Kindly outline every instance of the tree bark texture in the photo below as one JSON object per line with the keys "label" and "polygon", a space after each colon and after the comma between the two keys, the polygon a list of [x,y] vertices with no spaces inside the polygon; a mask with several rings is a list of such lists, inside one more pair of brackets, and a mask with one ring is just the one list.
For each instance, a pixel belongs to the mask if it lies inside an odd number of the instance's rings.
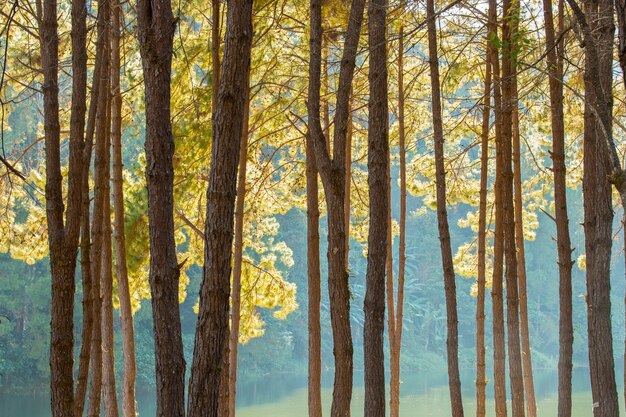
{"label": "tree bark texture", "polygon": [[444,156],[444,140],[439,70],[437,33],[435,15],[434,0],[427,0],[427,17],[430,73],[432,97],[432,109],[436,173],[437,216],[443,268],[447,319],[447,339],[446,344],[447,352],[448,372],[451,406],[451,416],[456,417],[463,417],[463,409],[461,387],[458,360],[458,322],[455,278],[446,203],[446,190]]}
{"label": "tree bark texture", "polygon": [[50,370],[51,408],[53,417],[71,416],[74,411],[73,345],[74,341],[73,316],[75,284],[75,273],[80,232],[82,168],[86,103],[86,10],[84,1],[77,1],[72,4],[72,70],[75,75],[72,81],[72,105],[70,119],[70,131],[67,211],[64,204],[62,186],[59,109],[58,60],[59,44],[56,0],[46,0],[43,4],[42,17],[39,28],[43,77],[45,152],[46,181],[45,188],[47,225],[51,275]]}
{"label": "tree bark texture", "polygon": [[248,94],[252,32],[252,0],[234,0],[228,3],[225,46],[216,112],[213,116],[213,131],[212,156],[207,193],[207,205],[203,278],[200,291],[200,308],[197,326],[191,377],[189,385],[188,417],[207,416],[218,416],[220,383],[224,351],[228,338],[230,282],[236,191],[236,176],[239,159],[241,138],[244,126],[246,98]]}
{"label": "tree bark texture", "polygon": [[335,376],[331,409],[331,417],[348,417],[350,413],[350,405],[352,394],[353,368],[353,347],[350,327],[350,295],[346,263],[345,216],[344,209],[345,193],[346,139],[350,114],[350,95],[363,16],[365,0],[352,0],[348,25],[340,68],[334,122],[334,134],[332,158],[322,126],[320,114],[320,102],[322,55],[322,17],[320,0],[310,0],[310,55],[308,101],[307,105],[310,137],[314,145],[316,165],[321,177],[326,195],[329,231],[328,237],[329,292],[331,320],[335,361]]}
{"label": "tree bark texture", "polygon": [[[586,262],[588,332],[589,358],[594,416],[612,417],[619,415],[618,401],[614,370],[613,343],[611,324],[610,277],[610,265],[612,242],[612,227],[613,217],[611,184],[606,180],[612,172],[608,151],[603,144],[603,136],[612,126],[612,121],[609,116],[612,112],[612,60],[614,27],[612,2],[607,0],[593,0],[585,2],[585,16],[596,45],[586,44],[585,77],[585,107],[583,191]],[[604,93],[604,97],[598,95],[597,84]],[[595,48],[596,59],[589,53]],[[594,74],[593,66],[597,66],[597,74]],[[604,112],[598,112],[604,106]]]}
{"label": "tree bark texture", "polygon": [[520,342],[519,303],[517,259],[515,236],[515,225],[512,158],[512,144],[515,107],[518,105],[515,93],[515,84],[517,55],[516,48],[517,30],[519,18],[519,4],[511,0],[505,0],[503,4],[503,23],[502,38],[503,42],[502,57],[502,127],[500,139],[502,143],[502,173],[502,186],[500,190],[502,197],[503,225],[505,265],[507,319],[507,343],[509,358],[509,374],[510,378],[512,417],[523,417],[525,413],[524,406],[524,386]]}
{"label": "tree bark texture", "polygon": [[369,77],[370,93],[368,103],[369,114],[368,133],[368,159],[369,215],[370,219],[368,237],[368,247],[366,281],[366,291],[364,303],[364,376],[365,392],[364,417],[385,417],[385,374],[383,345],[385,318],[385,273],[389,244],[388,234],[389,226],[389,212],[390,199],[379,197],[389,195],[389,167],[388,88],[386,22],[387,0],[369,0],[368,6],[369,58]]}
{"label": "tree bark texture", "polygon": [[231,323],[231,330],[229,342],[230,347],[229,370],[229,393],[228,397],[229,401],[229,417],[235,417],[236,409],[236,391],[238,360],[238,354],[239,334],[241,314],[241,282],[243,255],[243,233],[246,187],[246,176],[249,129],[249,87],[244,108],[244,118],[240,148],[239,165],[235,214],[235,233],[232,290],[231,302],[232,306]]}
{"label": "tree bark texture", "polygon": [[149,276],[151,291],[154,328],[157,402],[157,417],[183,417],[184,413],[185,362],[183,352],[178,298],[180,270],[177,261],[174,235],[173,200],[173,167],[174,141],[170,118],[170,89],[173,37],[176,25],[172,11],[170,0],[139,0],[137,6],[138,35],[144,75],[146,114],[146,138],[145,142],[150,246],[150,269]]}
{"label": "tree bark texture", "polygon": [[486,266],[487,192],[489,153],[490,111],[492,87],[492,61],[497,58],[490,44],[493,37],[492,26],[488,24],[488,32],[486,50],[486,64],[484,84],[484,93],[482,113],[481,148],[481,156],[479,210],[478,245],[477,286],[476,327],[476,402],[477,406],[476,417],[485,417],[486,411],[486,388],[487,382],[486,378],[485,319]]}
{"label": "tree bark texture", "polygon": [[[573,342],[572,293],[572,272],[573,262],[571,258],[572,250],[570,238],[566,191],[565,135],[563,101],[563,63],[564,43],[561,39],[557,44],[553,13],[553,5],[551,0],[543,0],[550,96],[552,139],[553,143],[551,155],[553,162],[555,211],[559,276],[559,337],[558,390],[559,394],[558,403],[558,416],[571,417],[572,407],[572,364]],[[564,27],[563,0],[559,0],[559,32],[563,31]]]}
{"label": "tree bark texture", "polygon": [[136,417],[135,390],[136,367],[134,331],[126,256],[124,204],[122,143],[122,99],[120,85],[120,77],[121,65],[120,48],[121,30],[123,19],[121,2],[117,0],[112,11],[112,62],[111,66],[112,94],[112,127],[111,136],[113,160],[114,237],[115,241],[115,264],[120,306],[120,318],[122,330],[124,372],[122,386],[122,409],[124,417]]}

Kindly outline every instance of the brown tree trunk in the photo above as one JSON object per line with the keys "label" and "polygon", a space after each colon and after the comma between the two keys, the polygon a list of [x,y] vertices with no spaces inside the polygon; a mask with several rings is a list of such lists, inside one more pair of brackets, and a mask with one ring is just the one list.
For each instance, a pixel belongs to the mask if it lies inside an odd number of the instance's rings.
{"label": "brown tree trunk", "polygon": [[80,244],[81,256],[81,271],[83,291],[83,315],[82,338],[74,406],[74,417],[82,417],[84,409],[88,385],[88,378],[92,346],[93,328],[93,308],[94,296],[92,288],[91,261],[91,238],[89,184],[89,178],[97,111],[101,81],[102,65],[102,59],[105,52],[104,33],[104,19],[98,19],[98,39],[96,45],[96,52],[94,72],[92,83],[92,89],[87,122],[83,160],[81,184],[82,189],[81,210],[81,240]]}
{"label": "brown tree trunk", "polygon": [[353,368],[353,347],[350,327],[350,293],[345,261],[347,254],[345,244],[345,216],[344,212],[345,190],[345,155],[350,96],[365,2],[364,0],[353,0],[349,20],[339,74],[334,127],[333,155],[332,160],[321,123],[320,112],[322,29],[321,0],[310,0],[310,18],[311,28],[310,41],[309,92],[307,105],[309,118],[309,132],[314,146],[316,165],[321,175],[327,201],[328,223],[328,251],[330,307],[335,361],[335,377],[331,410],[331,417],[346,417],[350,415],[350,405],[352,394]]}
{"label": "brown tree trunk", "polygon": [[108,178],[105,172],[108,168],[107,145],[107,138],[109,127],[107,115],[108,111],[110,80],[109,76],[110,56],[109,24],[110,20],[110,2],[106,0],[99,5],[99,19],[102,19],[102,25],[99,32],[102,37],[102,64],[95,125],[96,130],[95,143],[94,176],[94,202],[92,228],[91,275],[92,279],[93,317],[91,356],[91,383],[89,391],[89,405],[87,415],[91,417],[99,417],[101,412],[103,377],[103,337],[102,333],[103,311],[102,306],[103,302],[102,295],[103,253],[105,242],[105,229],[104,217],[110,215],[105,210],[105,200],[110,198],[106,189]]}
{"label": "brown tree trunk", "polygon": [[437,207],[437,216],[443,268],[447,318],[447,340],[448,374],[452,415],[454,417],[462,417],[464,413],[462,401],[461,385],[458,362],[458,324],[455,277],[446,205],[446,190],[444,156],[444,139],[439,70],[436,22],[435,17],[434,0],[428,0],[426,6],[427,10],[429,57],[432,98],[432,110],[435,151]]}
{"label": "brown tree trunk", "polygon": [[612,2],[605,0],[586,2],[586,14],[591,31],[596,38],[598,78],[592,78],[590,69],[592,58],[589,54],[590,45],[586,47],[585,82],[584,168],[583,185],[585,244],[587,260],[587,302],[589,355],[594,415],[606,417],[618,416],[619,412],[614,370],[613,343],[611,324],[610,278],[610,264],[612,241],[612,224],[613,218],[611,185],[606,179],[612,172],[606,148],[602,144],[602,123],[607,123],[606,128],[611,127],[611,120],[600,120],[594,108],[600,99],[597,95],[592,84],[599,84],[606,94],[604,103],[608,105],[607,113],[612,114],[612,57],[614,28]]}
{"label": "brown tree trunk", "polygon": [[207,205],[203,278],[200,291],[200,308],[196,332],[192,371],[189,387],[188,417],[205,416],[217,416],[219,409],[220,384],[223,361],[224,347],[228,339],[228,319],[233,229],[236,193],[236,177],[244,119],[246,98],[248,94],[252,32],[252,0],[234,0],[228,3],[224,57],[216,112],[213,116],[213,130],[212,157],[207,194]]}
{"label": "brown tree trunk", "polygon": [[[566,187],[565,139],[563,100],[563,61],[564,45],[562,39],[556,44],[556,35],[551,0],[544,0],[543,4],[546,39],[547,60],[549,79],[551,110],[551,124],[553,144],[551,156],[553,160],[555,211],[559,273],[559,303],[560,307],[559,330],[559,358],[558,369],[559,375],[558,390],[559,394],[558,405],[558,415],[564,417],[570,417],[572,409],[572,362],[573,340],[572,297],[572,286],[571,277],[573,262],[571,258],[572,250],[570,239],[567,205]],[[563,0],[559,0],[558,6],[559,20],[559,32],[563,32],[564,26]]]}
{"label": "brown tree trunk", "polygon": [[[502,186],[503,180],[502,171],[502,97],[499,58],[499,54],[492,37],[489,41],[492,57],[492,71],[494,91],[494,103],[496,154],[495,206],[494,257],[491,296],[492,294],[492,310],[494,373],[494,396],[496,417],[507,417],[506,391],[506,363],[504,317],[503,282],[504,238],[502,199]],[[497,4],[495,0],[489,0],[489,33],[497,37]]]}
{"label": "brown tree trunk", "polygon": [[[516,105],[513,109],[513,136],[514,206],[515,238],[518,259],[517,270],[519,289],[519,306],[520,330],[522,354],[523,380],[526,399],[526,410],[529,417],[536,417],[536,411],[537,409],[535,395],[530,344],[528,316],[526,267],[523,228],[523,208],[522,191],[521,168],[521,155],[519,125],[519,113]],[[517,103],[517,82],[514,78],[514,96]]]}
{"label": "brown tree trunk", "polygon": [[[625,86],[626,86],[626,0],[615,0],[615,6],[618,30],[618,54],[620,66],[622,70],[622,79]],[[622,221],[624,229],[624,249],[626,252],[626,207],[623,203],[623,217]],[[624,363],[624,382],[626,387],[626,361]],[[624,398],[626,401],[626,388],[624,389]],[[626,303],[626,293],[625,295],[625,305]],[[626,347],[626,337],[625,339],[625,349]],[[621,201],[624,201],[623,197]]]}
{"label": "brown tree trunk", "polygon": [[389,182],[388,103],[386,29],[387,0],[369,0],[368,6],[369,60],[369,77],[370,93],[368,103],[369,114],[368,131],[368,157],[369,217],[368,247],[366,281],[366,291],[364,303],[364,373],[365,392],[364,417],[385,417],[385,375],[383,342],[384,336],[385,301],[385,275],[386,259],[390,242],[389,236],[390,198],[379,198],[385,195],[389,196]]}
{"label": "brown tree trunk", "polygon": [[488,24],[488,30],[486,54],[486,64],[484,84],[484,93],[482,115],[480,184],[478,242],[477,287],[476,328],[476,389],[477,417],[485,417],[486,411],[486,388],[487,382],[486,378],[485,337],[485,303],[486,281],[486,239],[487,195],[489,152],[490,114],[492,84],[492,63],[494,59],[494,52],[491,44],[493,37],[492,26]]}
{"label": "brown tree trunk", "polygon": [[517,258],[515,236],[515,224],[512,157],[512,143],[515,108],[518,104],[515,92],[516,62],[516,49],[517,28],[519,17],[519,4],[509,0],[505,0],[503,4],[503,13],[504,17],[502,35],[503,44],[502,61],[502,132],[501,138],[502,146],[502,186],[500,190],[502,194],[502,205],[503,217],[506,289],[508,351],[509,357],[509,371],[511,392],[512,417],[523,417],[525,413],[524,408],[524,387],[520,341],[519,307]]}
{"label": "brown tree trunk", "polygon": [[321,290],[320,256],[319,241],[319,206],[318,175],[315,162],[313,143],[307,133],[306,144],[306,170],[307,204],[307,253],[308,301],[308,417],[322,417],[321,392],[321,331],[320,324]]}
{"label": "brown tree trunk", "polygon": [[241,313],[241,281],[243,254],[243,230],[246,189],[246,177],[249,129],[249,87],[244,108],[244,119],[240,149],[236,204],[235,213],[235,234],[232,289],[231,303],[232,305],[230,343],[230,354],[229,383],[228,387],[229,393],[229,413],[230,417],[235,417],[236,407],[236,391],[237,375],[239,334]]}
{"label": "brown tree trunk", "polygon": [[112,256],[111,198],[110,181],[111,138],[110,134],[111,120],[111,90],[107,89],[108,98],[106,108],[107,114],[106,121],[105,150],[103,156],[104,161],[103,172],[104,193],[103,216],[103,235],[101,281],[102,299],[102,343],[103,395],[105,417],[119,417],[119,412],[116,394],[114,348],[113,307],[112,303],[113,289]]}
{"label": "brown tree trunk", "polygon": [[[406,253],[406,162],[404,105],[405,106],[403,73],[404,37],[403,27],[401,26],[399,32],[398,69],[398,113],[399,135],[400,173],[400,220],[398,266],[398,289],[396,305],[396,315],[393,326],[389,326],[390,354],[390,417],[399,417],[400,395],[400,362],[404,282]],[[393,304],[388,310],[388,314],[394,310]],[[387,226],[391,229],[391,223]]]}
{"label": "brown tree trunk", "polygon": [[172,12],[170,0],[139,0],[137,5],[139,41],[144,73],[146,112],[146,176],[148,192],[148,205],[150,248],[150,282],[154,328],[157,389],[157,417],[184,417],[184,400],[185,362],[183,353],[178,295],[180,270],[177,261],[174,235],[173,202],[173,167],[174,141],[170,119],[170,89],[173,36],[176,24]]}
{"label": "brown tree trunk", "polygon": [[75,282],[75,273],[80,230],[82,187],[82,174],[86,101],[86,9],[84,1],[75,1],[72,5],[72,70],[77,76],[73,77],[72,92],[67,208],[64,213],[64,207],[61,166],[59,109],[58,65],[59,42],[56,0],[45,0],[43,6],[43,15],[39,29],[43,75],[44,117],[46,182],[45,189],[49,252],[52,282],[51,296],[50,370],[51,408],[53,417],[72,416],[74,409],[73,349],[74,340],[73,317]]}
{"label": "brown tree trunk", "polygon": [[135,390],[136,364],[133,320],[131,304],[126,257],[124,205],[122,143],[122,99],[120,85],[120,48],[121,30],[123,18],[120,0],[113,6],[112,29],[112,129],[111,137],[113,157],[113,185],[115,244],[115,261],[120,307],[120,317],[122,330],[124,371],[122,391],[122,408],[124,417],[136,417]]}

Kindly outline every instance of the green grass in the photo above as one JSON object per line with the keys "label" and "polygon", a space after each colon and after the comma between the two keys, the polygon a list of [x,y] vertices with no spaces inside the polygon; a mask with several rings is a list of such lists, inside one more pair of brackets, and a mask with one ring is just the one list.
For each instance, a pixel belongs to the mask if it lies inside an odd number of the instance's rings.
{"label": "green grass", "polygon": [[[424,394],[405,396],[401,397],[400,416],[405,417],[450,417],[449,393],[446,386],[428,389]],[[301,389],[275,403],[238,408],[237,417],[295,417],[308,415],[307,410],[307,389]],[[591,405],[591,392],[573,393],[572,404],[572,417],[588,417],[593,415]],[[556,392],[547,397],[542,399],[538,402],[538,417],[557,416],[557,396]],[[352,408],[352,417],[363,417],[363,400],[364,392],[363,388],[355,388],[353,393]],[[329,415],[331,396],[331,389],[325,389],[321,392],[324,409],[324,415]],[[475,415],[476,401],[467,397],[464,403],[465,415],[470,416]],[[494,416],[494,403],[490,399],[487,403],[487,416]],[[624,413],[623,398],[623,393],[619,392],[621,412]]]}

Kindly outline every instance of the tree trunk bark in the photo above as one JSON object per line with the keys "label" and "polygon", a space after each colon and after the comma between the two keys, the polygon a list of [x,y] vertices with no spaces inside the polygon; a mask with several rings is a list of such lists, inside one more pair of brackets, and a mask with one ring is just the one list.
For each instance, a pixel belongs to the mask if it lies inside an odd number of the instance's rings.
{"label": "tree trunk bark", "polygon": [[173,200],[173,167],[174,141],[170,119],[170,89],[173,36],[176,24],[172,12],[170,0],[139,0],[137,5],[139,41],[144,73],[146,111],[146,176],[148,192],[148,204],[150,247],[150,281],[155,343],[155,357],[157,388],[157,417],[184,417],[184,402],[185,364],[182,342],[180,316],[178,301],[180,271],[177,261],[174,235]]}
{"label": "tree trunk bark", "polygon": [[111,145],[111,92],[110,87],[107,91],[108,98],[106,108],[107,115],[106,120],[105,149],[103,156],[104,161],[103,172],[104,193],[103,216],[103,235],[101,280],[102,298],[102,318],[103,394],[105,417],[119,417],[119,412],[116,393],[114,347],[113,309],[112,302],[113,285],[112,262],[112,238],[111,215],[110,165]]}
{"label": "tree trunk bark", "polygon": [[[398,257],[398,288],[396,304],[396,315],[393,327],[393,336],[389,331],[390,349],[390,417],[399,417],[400,401],[400,365],[402,322],[405,266],[406,254],[406,163],[404,107],[405,103],[403,74],[404,36],[403,26],[401,26],[399,32],[398,67],[398,112],[399,134],[400,174],[400,223]],[[389,308],[390,313],[394,307]],[[387,226],[391,229],[391,223]]]}
{"label": "tree trunk bark", "polygon": [[484,93],[482,115],[480,187],[479,208],[478,247],[477,284],[476,328],[476,389],[477,417],[486,417],[486,387],[487,383],[486,376],[485,339],[485,303],[486,281],[486,242],[487,194],[489,151],[490,113],[492,86],[492,63],[494,59],[494,52],[491,44],[493,37],[492,26],[488,24],[488,32],[486,50],[486,64],[484,84]]}
{"label": "tree trunk bark", "polygon": [[[544,0],[543,4],[546,39],[546,44],[551,106],[551,125],[553,142],[552,153],[554,180],[555,215],[556,223],[558,260],[559,272],[559,304],[560,308],[559,329],[559,356],[558,371],[559,375],[558,390],[559,394],[558,403],[558,416],[570,417],[572,409],[572,362],[573,340],[572,297],[572,281],[571,277],[573,262],[571,258],[572,250],[570,239],[567,205],[566,188],[565,139],[562,81],[563,77],[563,63],[564,43],[561,39],[557,44],[551,0]],[[558,12],[559,16],[559,32],[563,32],[564,26],[563,0],[559,0]]]}
{"label": "tree trunk bark", "polygon": [[74,341],[73,316],[75,284],[75,273],[80,230],[82,187],[82,167],[86,102],[86,9],[84,1],[74,1],[72,6],[72,69],[75,75],[72,82],[72,95],[67,207],[66,212],[63,196],[61,165],[59,110],[58,60],[59,44],[56,0],[45,0],[43,6],[43,16],[39,28],[43,75],[44,117],[46,182],[45,189],[49,252],[52,282],[51,293],[50,373],[51,409],[53,417],[71,416],[74,411],[73,349]]}
{"label": "tree trunk bark", "polygon": [[106,190],[107,179],[105,172],[108,168],[108,158],[104,155],[107,151],[107,136],[109,128],[107,117],[109,98],[109,90],[110,42],[109,38],[110,2],[106,0],[100,4],[99,17],[103,22],[99,33],[102,38],[102,64],[95,125],[94,194],[94,202],[92,227],[91,278],[92,276],[93,318],[91,356],[91,383],[89,391],[88,417],[100,417],[101,411],[103,376],[103,337],[102,333],[103,311],[102,306],[103,302],[102,295],[103,253],[105,242],[104,217],[110,215],[105,210],[105,200],[110,198]]}
{"label": "tree trunk bark", "polygon": [[[536,417],[537,406],[536,405],[530,344],[528,316],[527,289],[527,284],[525,254],[523,228],[523,206],[522,191],[521,168],[521,154],[519,124],[519,114],[517,104],[513,109],[513,138],[514,204],[515,239],[518,259],[517,271],[519,286],[519,302],[520,334],[521,338],[523,378],[526,400],[526,410],[529,417]],[[515,100],[517,103],[517,82],[514,78],[514,94]]]}
{"label": "tree trunk bark", "polygon": [[[369,75],[370,93],[368,103],[369,114],[368,133],[368,178],[370,207],[369,212],[370,219],[368,237],[368,247],[366,281],[366,291],[364,303],[364,374],[365,392],[364,417],[385,417],[385,375],[383,342],[384,336],[385,302],[385,268],[387,264],[387,272],[391,275],[390,261],[385,259],[390,253],[389,225],[390,209],[390,198],[379,198],[386,195],[390,197],[389,182],[388,103],[386,29],[387,0],[369,0],[368,6],[369,60]],[[390,294],[393,295],[393,281]]]}
{"label": "tree trunk bark", "polygon": [[610,278],[610,264],[612,241],[612,225],[613,217],[611,184],[606,180],[612,172],[609,162],[607,149],[602,144],[602,124],[607,122],[606,129],[611,125],[611,120],[600,120],[594,110],[596,103],[600,100],[592,84],[599,83],[602,89],[607,92],[604,104],[608,113],[612,113],[612,59],[614,27],[612,2],[605,0],[585,2],[587,7],[585,12],[597,46],[597,56],[598,78],[591,78],[590,66],[593,64],[588,49],[592,45],[586,46],[585,83],[584,164],[583,185],[585,244],[587,260],[586,278],[587,285],[588,341],[594,417],[611,417],[619,415],[617,393],[614,370],[613,343],[611,323]]}
{"label": "tree trunk bark", "polygon": [[126,258],[123,177],[122,140],[122,99],[120,85],[120,73],[121,69],[120,52],[121,29],[123,19],[121,2],[117,0],[113,8],[112,27],[112,128],[111,138],[113,155],[113,180],[115,259],[116,272],[120,306],[120,317],[122,330],[124,374],[122,389],[122,408],[124,417],[136,417],[135,390],[136,367],[135,354],[134,329]]}
{"label": "tree trunk bark", "polygon": [[92,90],[86,129],[85,144],[83,154],[83,160],[81,184],[82,191],[81,208],[81,241],[80,245],[81,255],[81,269],[83,297],[83,313],[82,342],[80,355],[74,406],[74,417],[83,417],[87,392],[93,333],[93,310],[94,296],[92,288],[93,278],[91,274],[91,243],[89,178],[97,111],[101,81],[102,65],[102,59],[105,52],[104,33],[104,19],[98,19],[98,39],[96,43],[96,52],[94,72],[92,83]]}
{"label": "tree trunk bark", "polygon": [[328,223],[328,251],[330,307],[335,361],[335,377],[331,410],[331,417],[348,417],[350,413],[350,405],[352,394],[353,368],[353,347],[350,327],[350,294],[345,259],[347,255],[345,244],[345,216],[344,209],[345,193],[346,139],[348,127],[350,95],[363,16],[365,0],[353,0],[349,20],[339,74],[334,127],[333,155],[331,160],[329,147],[321,124],[320,109],[322,34],[321,0],[311,0],[310,5],[311,32],[310,37],[309,93],[307,106],[309,119],[309,133],[314,146],[316,165],[321,175],[327,201]]}
{"label": "tree trunk bark", "polygon": [[516,47],[517,29],[519,17],[519,5],[510,0],[505,0],[503,6],[503,14],[504,18],[502,34],[503,43],[502,62],[502,183],[501,187],[503,216],[506,289],[508,350],[509,358],[509,372],[511,388],[512,417],[524,417],[524,386],[520,345],[519,305],[518,284],[518,267],[515,237],[515,224],[512,157],[512,145],[515,108],[518,104],[515,93],[516,61]]}
{"label": "tree trunk bark", "polygon": [[248,94],[252,32],[252,0],[232,0],[228,7],[224,57],[216,112],[213,116],[213,148],[207,195],[207,210],[205,232],[205,247],[203,277],[200,292],[200,308],[195,340],[192,373],[189,385],[188,417],[207,416],[217,416],[219,409],[220,384],[223,361],[224,347],[228,339],[228,319],[233,229],[236,193],[236,177],[244,119],[246,98]]}
{"label": "tree trunk bark", "polygon": [[[504,237],[502,199],[502,126],[502,98],[499,55],[492,38],[489,42],[492,55],[492,71],[494,91],[494,106],[496,153],[495,209],[494,254],[492,284],[491,294],[492,298],[492,310],[494,373],[494,396],[496,417],[507,417],[506,390],[506,363],[504,318],[503,283]],[[489,32],[497,37],[497,4],[495,0],[489,0]]]}
{"label": "tree trunk bark", "polygon": [[248,89],[244,109],[244,118],[240,150],[238,179],[235,215],[235,233],[232,293],[231,299],[232,309],[230,342],[229,393],[229,413],[230,417],[235,417],[236,407],[236,391],[238,360],[238,351],[239,335],[241,312],[241,281],[243,254],[243,230],[246,189],[246,177],[249,130],[249,87]]}
{"label": "tree trunk bark", "polygon": [[436,177],[437,211],[437,216],[443,268],[447,318],[447,342],[448,372],[452,417],[462,417],[464,413],[462,401],[461,385],[458,362],[458,324],[455,277],[446,206],[446,190],[444,158],[444,140],[439,70],[437,43],[437,34],[434,4],[434,0],[427,0],[427,17],[430,73],[432,94],[432,110],[435,151]]}
{"label": "tree trunk bark", "polygon": [[306,170],[307,204],[307,258],[308,294],[308,398],[308,407],[309,417],[322,417],[321,392],[321,331],[320,324],[321,290],[320,256],[319,241],[319,218],[318,175],[315,162],[313,143],[307,133],[306,144]]}

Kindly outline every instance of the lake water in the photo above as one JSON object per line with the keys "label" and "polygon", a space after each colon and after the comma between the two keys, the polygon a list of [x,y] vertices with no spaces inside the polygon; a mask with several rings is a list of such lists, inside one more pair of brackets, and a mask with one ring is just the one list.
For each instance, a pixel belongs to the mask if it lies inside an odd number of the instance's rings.
{"label": "lake water", "polygon": [[[289,375],[269,375],[258,380],[241,383],[238,388],[238,398],[237,417],[307,417],[307,398],[306,377]],[[402,375],[403,381],[401,388],[401,416],[446,417],[450,416],[449,395],[445,373],[429,372],[407,374]],[[49,397],[45,394],[30,396],[17,396],[0,395],[0,417],[50,417]],[[557,415],[556,371],[536,371],[535,378],[539,417]],[[587,417],[592,415],[588,370],[583,368],[574,370],[573,397],[573,417]],[[466,415],[475,415],[475,406],[473,376],[473,372],[465,372],[462,376]],[[355,385],[352,404],[352,417],[363,417],[363,401],[362,372],[355,374]],[[138,396],[138,409],[140,417],[155,417],[155,396],[148,394]],[[329,415],[331,395],[332,375],[326,375],[323,392],[324,414]],[[493,401],[487,400],[487,416],[493,416]],[[488,385],[488,395],[492,395],[492,385]],[[621,381],[621,372],[617,372],[616,377]],[[621,391],[619,396],[620,402],[624,399]]]}

